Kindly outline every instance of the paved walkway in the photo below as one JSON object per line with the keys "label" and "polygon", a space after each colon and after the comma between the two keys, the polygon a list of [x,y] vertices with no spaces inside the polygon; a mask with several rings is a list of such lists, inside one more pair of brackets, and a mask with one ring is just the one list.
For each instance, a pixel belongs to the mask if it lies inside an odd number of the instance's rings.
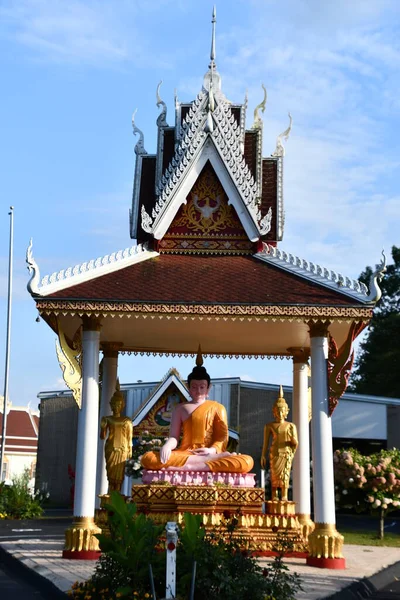
{"label": "paved walkway", "polygon": [[[317,600],[329,597],[366,577],[367,578],[400,561],[400,548],[357,546],[344,545],[344,552],[347,566],[345,570],[332,570],[309,567],[305,564],[305,560],[292,558],[285,561],[291,570],[297,572],[301,577],[304,590],[297,595],[298,600]],[[94,561],[67,560],[61,558],[63,540],[45,539],[21,539],[19,540],[5,541],[0,544],[1,548],[38,574],[48,579],[58,588],[64,592],[68,591],[74,582],[86,580],[92,575],[95,565]],[[262,559],[260,563],[264,563],[267,559]]]}

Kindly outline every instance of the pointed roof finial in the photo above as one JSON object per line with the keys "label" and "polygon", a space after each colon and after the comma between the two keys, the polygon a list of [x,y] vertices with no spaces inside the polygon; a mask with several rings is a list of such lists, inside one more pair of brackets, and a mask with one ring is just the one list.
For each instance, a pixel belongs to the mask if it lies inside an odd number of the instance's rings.
{"label": "pointed roof finial", "polygon": [[196,366],[198,366],[199,367],[203,365],[203,360],[201,348],[201,346],[199,343],[196,359]]}
{"label": "pointed roof finial", "polygon": [[215,59],[216,55],[215,46],[215,35],[216,13],[216,8],[214,4],[212,15],[212,39],[211,46],[210,59],[210,63],[209,67],[210,69],[214,69],[216,68]]}

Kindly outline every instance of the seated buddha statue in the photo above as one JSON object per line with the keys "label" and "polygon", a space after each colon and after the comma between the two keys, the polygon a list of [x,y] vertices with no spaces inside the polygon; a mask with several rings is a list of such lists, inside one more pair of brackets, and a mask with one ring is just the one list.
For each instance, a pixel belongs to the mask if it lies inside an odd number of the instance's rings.
{"label": "seated buddha statue", "polygon": [[297,430],[294,423],[286,421],[289,412],[289,408],[283,396],[283,390],[281,385],[279,396],[274,405],[272,410],[275,420],[274,422],[267,423],[264,428],[264,439],[261,460],[261,465],[262,469],[266,468],[268,447],[271,440],[269,452],[269,461],[271,477],[271,484],[272,500],[278,500],[278,490],[281,489],[281,499],[287,502],[291,468],[294,455],[298,445]]}
{"label": "seated buddha statue", "polygon": [[[159,451],[151,451],[144,454],[141,459],[142,466],[148,470],[208,471],[226,473],[248,473],[253,467],[253,460],[250,456],[226,452],[228,440],[228,428],[226,411],[224,406],[218,402],[207,399],[210,386],[210,377],[202,364],[203,360],[199,351],[195,366],[188,378],[189,392],[192,400],[188,402],[177,404],[172,413],[169,438]],[[182,431],[183,436],[178,448],[178,441]]]}

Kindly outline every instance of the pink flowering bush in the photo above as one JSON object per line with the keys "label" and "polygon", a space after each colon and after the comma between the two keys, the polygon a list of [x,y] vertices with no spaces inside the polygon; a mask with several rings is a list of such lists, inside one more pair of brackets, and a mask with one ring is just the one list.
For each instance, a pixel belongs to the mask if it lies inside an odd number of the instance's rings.
{"label": "pink flowering bush", "polygon": [[337,450],[334,454],[334,466],[336,497],[336,504],[338,508],[350,508],[360,512],[367,509],[380,515],[380,537],[383,537],[383,530],[384,518],[389,512],[400,508],[400,453],[399,449],[385,450],[369,456],[364,456],[355,449],[351,448],[346,450]]}

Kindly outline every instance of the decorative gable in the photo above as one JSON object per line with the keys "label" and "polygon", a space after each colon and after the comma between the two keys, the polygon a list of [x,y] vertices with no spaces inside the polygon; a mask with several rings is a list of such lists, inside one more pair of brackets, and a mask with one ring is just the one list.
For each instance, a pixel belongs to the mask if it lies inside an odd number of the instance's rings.
{"label": "decorative gable", "polygon": [[[171,242],[171,226],[175,218],[182,219],[183,208],[206,163],[210,162],[224,190],[229,205],[233,206],[247,238],[245,253],[260,239],[274,245],[283,237],[282,167],[284,152],[281,137],[289,135],[290,127],[278,139],[276,150],[269,158],[262,158],[262,134],[263,124],[258,110],[264,111],[266,102],[266,92],[264,87],[264,99],[254,110],[254,121],[250,129],[246,129],[247,97],[243,104],[232,104],[221,91],[221,79],[215,64],[215,20],[213,20],[213,39],[210,65],[201,90],[192,103],[181,103],[175,97],[175,127],[170,127],[167,122],[167,107],[160,96],[160,83],[157,89],[157,106],[161,107],[161,112],[157,120],[158,138],[156,155],[149,156],[144,149],[143,134],[133,122],[134,134],[139,134],[139,141],[134,149],[137,155],[133,199],[131,214],[131,236],[141,242],[149,242],[163,251],[175,251],[180,246]],[[203,246],[197,243],[193,251],[211,252],[207,232]],[[215,246],[216,251],[221,251],[222,243]]]}
{"label": "decorative gable", "polygon": [[252,254],[254,250],[254,244],[250,241],[232,204],[229,204],[229,199],[210,162],[208,161],[186,199],[186,203],[181,205],[168,230],[160,242],[158,248],[160,253]]}

